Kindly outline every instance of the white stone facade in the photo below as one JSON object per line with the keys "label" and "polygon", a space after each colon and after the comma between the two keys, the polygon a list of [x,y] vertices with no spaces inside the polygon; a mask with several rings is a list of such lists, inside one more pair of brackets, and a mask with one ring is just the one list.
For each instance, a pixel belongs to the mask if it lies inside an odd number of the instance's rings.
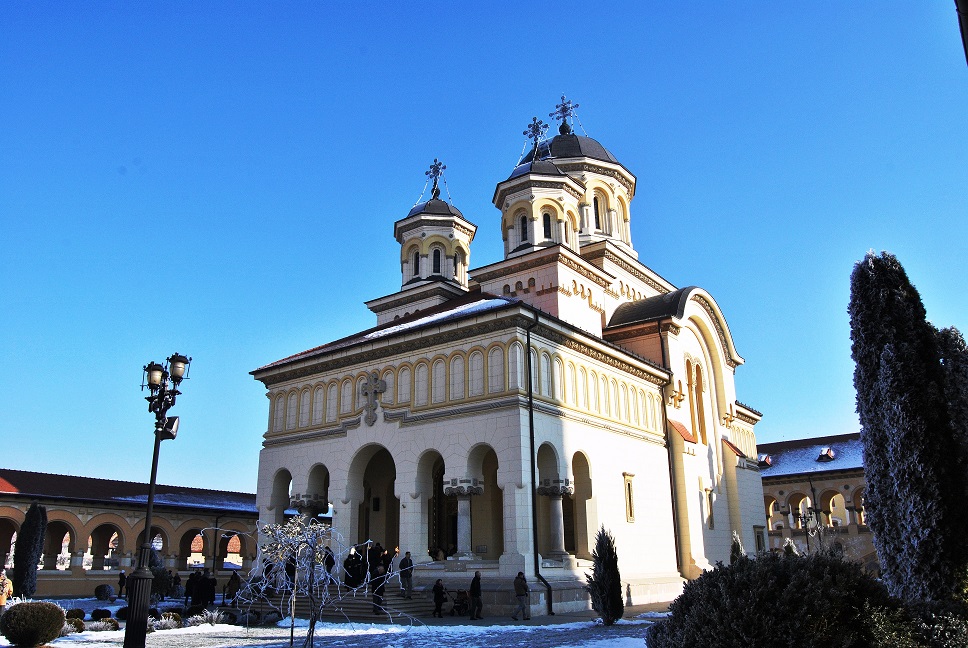
{"label": "white stone facade", "polygon": [[[629,220],[636,179],[595,141],[562,132],[496,188],[495,203],[502,213],[505,260],[463,273],[475,229],[456,210],[435,198],[413,209],[394,229],[401,246],[402,291],[367,303],[378,314],[378,327],[265,366],[252,373],[269,389],[269,423],[261,456],[257,505],[263,522],[280,521],[291,506],[311,515],[332,513],[332,525],[350,544],[373,540],[411,552],[428,577],[462,559],[489,570],[491,581],[509,581],[519,571],[554,582],[558,607],[586,607],[580,588],[599,528],[606,527],[616,538],[622,575],[635,602],[672,599],[685,579],[728,557],[731,534],[737,531],[750,551],[765,542],[765,519],[753,429],[761,415],[736,401],[733,370],[741,364],[722,314],[710,294],[698,288],[677,289],[639,261],[631,243]],[[441,273],[411,270],[413,263],[425,264],[436,248],[444,260]],[[456,551],[450,562],[438,563],[424,550],[437,547]],[[439,245],[420,233],[438,235]]]}

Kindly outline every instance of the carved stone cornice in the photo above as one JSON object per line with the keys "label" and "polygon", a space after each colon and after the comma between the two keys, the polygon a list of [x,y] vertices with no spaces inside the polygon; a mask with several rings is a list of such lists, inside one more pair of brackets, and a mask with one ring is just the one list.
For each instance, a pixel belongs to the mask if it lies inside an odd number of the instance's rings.
{"label": "carved stone cornice", "polygon": [[663,295],[671,291],[668,287],[660,283],[646,273],[618,255],[614,252],[603,247],[602,249],[583,254],[583,258],[590,261],[594,259],[604,259],[616,265],[623,271],[636,278]]}
{"label": "carved stone cornice", "polygon": [[574,187],[572,183],[577,183],[583,187],[579,181],[574,178],[567,176],[558,181],[536,180],[529,179],[529,175],[526,174],[515,178],[513,182],[504,181],[505,186],[500,188],[496,193],[493,200],[493,204],[504,211],[504,205],[509,196],[529,188],[550,189],[564,190],[578,200],[583,199],[583,193]]}
{"label": "carved stone cornice", "polygon": [[[377,313],[410,304],[416,301],[438,297],[445,299],[450,299],[468,293],[467,289],[452,281],[447,280],[443,282],[439,281],[428,283],[415,287],[404,288],[400,292],[371,300],[365,303],[372,312]],[[396,299],[382,303],[377,303],[382,300],[391,298],[395,295],[400,295]]]}
{"label": "carved stone cornice", "polygon": [[528,270],[558,263],[570,269],[605,289],[611,284],[610,280],[604,277],[598,272],[591,270],[568,255],[560,251],[556,254],[522,257],[519,262],[509,265],[505,265],[486,272],[472,272],[472,278],[479,283],[519,273]]}
{"label": "carved stone cornice", "polygon": [[706,312],[716,329],[723,352],[723,355],[726,363],[730,368],[735,369],[739,364],[734,360],[730,351],[725,332],[723,328],[720,320],[712,306],[705,298],[700,295],[693,295],[690,299],[700,305]]}
{"label": "carved stone cornice", "polygon": [[466,477],[461,478],[452,478],[443,486],[443,491],[446,496],[463,496],[484,495],[484,480],[476,478]]}
{"label": "carved stone cornice", "polygon": [[576,162],[574,163],[556,163],[556,166],[564,172],[576,171],[581,172],[590,172],[615,178],[626,190],[631,198],[634,193],[634,184],[623,174],[617,170],[586,162]]}
{"label": "carved stone cornice", "polygon": [[591,271],[583,265],[578,263],[574,260],[564,255],[559,255],[556,261],[561,264],[595,283],[601,287],[607,290],[611,282]]}
{"label": "carved stone cornice", "polygon": [[399,237],[412,230],[422,227],[429,227],[452,228],[472,239],[476,232],[476,228],[473,224],[469,227],[455,217],[438,216],[432,217],[424,215],[419,218],[415,215],[410,223],[397,225],[395,235]]}
{"label": "carved stone cornice", "polygon": [[553,497],[561,497],[567,495],[573,495],[575,490],[573,481],[567,478],[562,479],[544,479],[540,480],[536,491],[538,495]]}
{"label": "carved stone cornice", "polygon": [[[566,336],[548,327],[539,327],[538,335],[564,347],[587,356],[627,374],[659,386],[665,385],[669,379],[653,375],[630,364],[613,355],[607,354],[577,340]],[[665,370],[655,365],[659,369],[664,372]]]}
{"label": "carved stone cornice", "polygon": [[359,416],[352,419],[346,420],[340,423],[338,427],[325,429],[317,429],[296,433],[292,432],[274,433],[271,435],[265,435],[263,443],[263,447],[270,447],[282,445],[327,439],[346,436],[348,430],[360,427],[362,420]]}
{"label": "carved stone cornice", "polygon": [[635,326],[623,329],[617,332],[606,332],[605,339],[612,343],[616,342],[659,333],[659,324],[655,322],[651,322],[643,325]]}

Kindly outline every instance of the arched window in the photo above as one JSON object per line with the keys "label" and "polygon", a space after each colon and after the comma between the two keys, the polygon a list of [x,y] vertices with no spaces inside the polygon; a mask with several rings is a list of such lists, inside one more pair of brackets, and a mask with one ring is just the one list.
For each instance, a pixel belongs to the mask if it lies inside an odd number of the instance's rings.
{"label": "arched window", "polygon": [[419,251],[415,250],[412,257],[412,278],[417,278],[420,276],[419,259]]}
{"label": "arched window", "polygon": [[524,242],[528,241],[527,219],[524,215],[520,219],[521,241]]}
{"label": "arched window", "polygon": [[441,273],[441,252],[438,248],[433,250],[433,255],[432,270],[433,274],[438,275]]}
{"label": "arched window", "polygon": [[599,198],[596,195],[593,199],[594,224],[595,230],[601,230],[601,207]]}
{"label": "arched window", "polygon": [[543,235],[545,239],[551,239],[552,237],[551,215],[548,213],[543,213]]}

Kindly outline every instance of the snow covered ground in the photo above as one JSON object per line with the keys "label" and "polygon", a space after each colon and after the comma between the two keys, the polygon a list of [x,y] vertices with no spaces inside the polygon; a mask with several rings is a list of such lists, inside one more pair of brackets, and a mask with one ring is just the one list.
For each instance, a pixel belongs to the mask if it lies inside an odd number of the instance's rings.
{"label": "snow covered ground", "polygon": [[[499,646],[526,648],[645,648],[644,636],[647,625],[659,615],[649,614],[607,627],[588,621],[543,625],[465,625],[433,626],[416,623],[410,626],[375,624],[346,624],[318,623],[315,634],[316,645],[370,648],[403,648],[433,646],[437,648],[492,648]],[[255,628],[250,630],[230,625],[210,625],[155,632],[147,636],[147,648],[233,648],[247,646],[258,646],[266,648],[282,648],[289,645],[290,628],[287,619],[274,628]],[[87,632],[70,635],[54,641],[49,645],[67,648],[115,648],[123,643],[123,631],[97,633]],[[297,620],[294,645],[301,646],[306,633],[307,622]],[[5,639],[0,636],[0,646],[9,646]]]}

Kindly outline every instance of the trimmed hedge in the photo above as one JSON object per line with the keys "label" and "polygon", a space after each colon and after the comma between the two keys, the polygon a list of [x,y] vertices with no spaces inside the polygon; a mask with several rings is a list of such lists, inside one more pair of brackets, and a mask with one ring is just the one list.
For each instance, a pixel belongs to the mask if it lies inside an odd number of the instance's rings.
{"label": "trimmed hedge", "polygon": [[719,565],[684,586],[683,593],[671,604],[669,617],[651,626],[647,632],[648,648],[682,648],[700,646],[707,648],[746,648],[760,646],[787,646],[832,648],[881,645],[873,624],[869,622],[872,610],[880,610],[889,615],[900,606],[889,597],[885,587],[863,571],[861,565],[828,555],[789,556],[762,554],[754,559],[740,557],[733,565]]}
{"label": "trimmed hedge", "polygon": [[82,609],[76,608],[72,608],[66,612],[66,619],[78,619],[83,620],[86,616],[86,612]]}
{"label": "trimmed hedge", "polygon": [[26,602],[15,605],[8,609],[0,619],[0,633],[14,646],[22,648],[33,648],[47,643],[59,637],[64,627],[66,618],[63,609],[55,604],[47,602]]}
{"label": "trimmed hedge", "polygon": [[110,600],[115,594],[113,587],[108,584],[102,584],[95,587],[94,594],[95,598],[99,601],[103,601]]}
{"label": "trimmed hedge", "polygon": [[71,626],[73,632],[83,632],[85,629],[85,624],[83,619],[75,617],[67,617],[65,621],[65,625]]}
{"label": "trimmed hedge", "polygon": [[91,612],[91,619],[95,621],[99,621],[104,619],[111,618],[112,614],[111,614],[110,610],[104,609],[96,609]]}
{"label": "trimmed hedge", "polygon": [[115,618],[121,621],[126,621],[128,616],[128,609],[130,609],[126,606],[118,609],[115,613]]}

